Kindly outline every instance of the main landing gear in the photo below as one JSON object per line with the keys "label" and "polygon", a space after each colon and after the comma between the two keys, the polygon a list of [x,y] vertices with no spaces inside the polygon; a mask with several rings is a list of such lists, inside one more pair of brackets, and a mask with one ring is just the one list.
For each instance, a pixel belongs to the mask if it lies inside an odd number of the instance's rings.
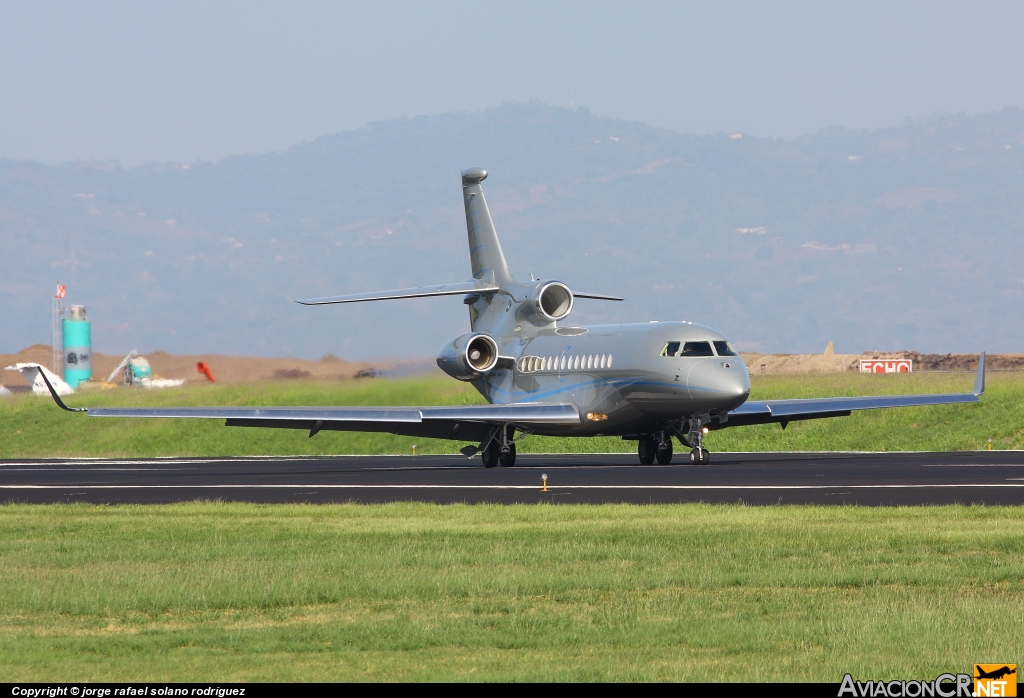
{"label": "main landing gear", "polygon": [[[651,465],[656,461],[662,465],[670,465],[673,455],[672,432],[661,431],[655,433],[641,436],[638,441],[638,455],[640,463],[644,465]],[[675,431],[684,445],[691,447],[690,458],[690,463],[696,465],[707,465],[710,461],[710,454],[703,444],[705,418],[697,417],[685,421],[684,426],[687,432]]]}
{"label": "main landing gear", "polygon": [[666,465],[670,464],[673,456],[673,445],[671,440],[671,436],[667,436],[663,431],[656,434],[641,436],[638,442],[638,454],[641,465],[650,465],[656,460],[661,465]]}
{"label": "main landing gear", "polygon": [[515,432],[507,426],[501,426],[481,453],[484,468],[493,468],[500,464],[503,467],[513,467],[516,460],[516,447],[514,439],[510,438],[510,431]]}

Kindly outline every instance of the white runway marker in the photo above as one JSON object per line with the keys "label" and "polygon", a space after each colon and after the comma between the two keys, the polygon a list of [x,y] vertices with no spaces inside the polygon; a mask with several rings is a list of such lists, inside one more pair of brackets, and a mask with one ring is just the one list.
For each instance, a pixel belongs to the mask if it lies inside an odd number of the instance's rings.
{"label": "white runway marker", "polygon": [[[152,489],[301,489],[306,488],[321,489],[432,489],[455,490],[540,490],[536,485],[457,485],[435,484],[230,484],[208,485],[0,485],[0,489],[38,489],[42,490],[65,489],[115,490]],[[1024,484],[986,483],[982,484],[890,484],[868,485],[568,485],[548,486],[549,490],[766,490],[821,490],[844,489],[925,489],[934,488],[945,489],[968,488],[1024,488]]]}

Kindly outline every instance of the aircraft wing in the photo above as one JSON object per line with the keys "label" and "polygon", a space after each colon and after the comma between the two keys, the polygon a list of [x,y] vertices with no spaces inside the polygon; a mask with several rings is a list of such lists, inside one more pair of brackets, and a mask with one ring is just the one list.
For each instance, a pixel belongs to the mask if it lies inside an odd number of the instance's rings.
{"label": "aircraft wing", "polygon": [[580,416],[575,405],[570,403],[538,404],[534,403],[436,406],[422,407],[201,407],[137,408],[71,408],[65,405],[47,380],[52,396],[60,408],[74,412],[84,412],[91,417],[214,419],[225,421],[226,426],[300,429],[309,431],[311,436],[322,430],[384,432],[402,435],[477,441],[481,441],[489,436],[494,426],[501,424],[512,424],[524,427],[555,424],[580,425]]}
{"label": "aircraft wing", "polygon": [[305,305],[319,305],[410,298],[468,294],[469,293],[493,293],[501,290],[497,286],[477,281],[469,281],[430,286],[379,292],[353,294],[300,300],[295,302]]}
{"label": "aircraft wing", "polygon": [[985,388],[985,352],[980,355],[974,390],[969,393],[821,398],[749,401],[728,413],[728,421],[722,426],[739,426],[768,423],[781,423],[784,427],[791,421],[844,416],[849,416],[852,411],[901,407],[972,403],[978,402]]}

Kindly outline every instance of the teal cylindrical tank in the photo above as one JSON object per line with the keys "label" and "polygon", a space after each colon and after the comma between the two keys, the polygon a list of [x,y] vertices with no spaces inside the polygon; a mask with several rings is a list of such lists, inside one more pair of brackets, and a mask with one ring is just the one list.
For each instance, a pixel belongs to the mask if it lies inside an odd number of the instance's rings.
{"label": "teal cylindrical tank", "polygon": [[63,351],[63,364],[64,380],[70,387],[75,388],[83,381],[90,380],[92,376],[91,345],[91,328],[83,306],[71,306],[71,317],[62,321]]}

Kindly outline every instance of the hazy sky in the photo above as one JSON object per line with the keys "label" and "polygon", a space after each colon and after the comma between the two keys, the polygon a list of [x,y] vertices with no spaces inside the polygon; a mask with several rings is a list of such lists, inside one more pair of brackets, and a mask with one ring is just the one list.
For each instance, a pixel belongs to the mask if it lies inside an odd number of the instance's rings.
{"label": "hazy sky", "polygon": [[1007,106],[1024,107],[1024,2],[685,3],[595,2],[336,2],[14,2],[0,0],[0,156],[57,162],[80,159],[116,159],[129,166],[148,160],[215,160],[232,153],[279,150],[303,140],[398,116],[480,109],[506,101],[536,98],[559,106],[587,106],[600,115],[639,120],[685,132],[735,131],[787,138],[833,124],[867,129],[900,123],[907,116],[990,111]]}

